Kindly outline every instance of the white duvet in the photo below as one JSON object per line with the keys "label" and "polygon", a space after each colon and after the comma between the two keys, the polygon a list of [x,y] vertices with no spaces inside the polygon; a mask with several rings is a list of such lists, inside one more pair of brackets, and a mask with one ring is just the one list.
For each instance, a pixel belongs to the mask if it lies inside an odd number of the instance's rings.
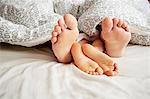
{"label": "white duvet", "polygon": [[150,47],[138,46],[129,46],[124,56],[118,60],[120,70],[120,74],[114,77],[100,76],[94,76],[86,74],[82,72],[72,64],[63,64],[55,62],[56,60],[52,54],[52,51],[48,48],[35,48],[13,47],[15,46],[8,47],[2,46],[0,52],[0,99],[150,99]]}

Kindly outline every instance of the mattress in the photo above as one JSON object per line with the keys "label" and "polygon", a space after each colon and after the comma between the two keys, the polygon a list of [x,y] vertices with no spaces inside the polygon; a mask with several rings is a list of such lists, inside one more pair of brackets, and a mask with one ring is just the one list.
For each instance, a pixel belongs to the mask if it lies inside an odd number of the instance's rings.
{"label": "mattress", "polygon": [[50,48],[45,46],[41,47],[25,48],[25,47],[2,45],[0,51],[0,99],[150,99],[150,47],[135,45],[129,45],[124,56],[115,60],[119,63],[119,70],[120,72],[118,76],[110,77],[103,75],[99,76],[95,76],[87,74],[79,70],[75,65],[71,64],[66,64],[58,63],[52,52]]}

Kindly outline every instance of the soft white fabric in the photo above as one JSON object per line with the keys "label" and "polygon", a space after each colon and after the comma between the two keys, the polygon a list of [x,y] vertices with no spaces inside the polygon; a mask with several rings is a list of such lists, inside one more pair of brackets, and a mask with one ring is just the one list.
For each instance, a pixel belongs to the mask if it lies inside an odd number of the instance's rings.
{"label": "soft white fabric", "polygon": [[99,76],[93,76],[83,73],[72,64],[63,64],[55,62],[56,60],[52,54],[52,51],[48,48],[30,48],[18,47],[14,46],[10,47],[1,46],[0,53],[0,99],[150,99],[150,47],[138,46],[129,46],[124,56],[118,60],[120,71],[120,75],[115,77]]}

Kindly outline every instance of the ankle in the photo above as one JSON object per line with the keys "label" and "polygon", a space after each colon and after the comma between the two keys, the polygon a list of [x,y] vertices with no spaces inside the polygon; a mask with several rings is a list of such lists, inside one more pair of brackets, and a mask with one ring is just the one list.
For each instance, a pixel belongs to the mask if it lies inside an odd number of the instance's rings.
{"label": "ankle", "polygon": [[111,57],[117,58],[122,57],[124,53],[124,49],[120,50],[121,49],[116,50],[118,49],[112,50],[114,49],[111,50],[110,48],[109,51],[107,50],[104,52],[107,54]]}
{"label": "ankle", "polygon": [[66,64],[71,62],[72,61],[72,57],[70,55],[66,57],[57,57],[57,61],[61,63],[65,63]]}

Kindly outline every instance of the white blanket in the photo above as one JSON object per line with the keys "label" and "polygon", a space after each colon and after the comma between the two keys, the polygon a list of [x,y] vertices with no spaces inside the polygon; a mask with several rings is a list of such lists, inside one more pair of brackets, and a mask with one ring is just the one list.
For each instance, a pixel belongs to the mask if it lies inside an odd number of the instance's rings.
{"label": "white blanket", "polygon": [[2,46],[0,50],[0,99],[150,99],[150,47],[138,46],[129,46],[124,56],[118,60],[120,71],[119,76],[111,77],[103,76],[105,75],[99,76],[94,76],[86,74],[82,72],[72,64],[63,64],[55,62],[56,60],[52,54],[52,51],[48,48],[35,48],[13,47],[14,46],[8,47]]}

